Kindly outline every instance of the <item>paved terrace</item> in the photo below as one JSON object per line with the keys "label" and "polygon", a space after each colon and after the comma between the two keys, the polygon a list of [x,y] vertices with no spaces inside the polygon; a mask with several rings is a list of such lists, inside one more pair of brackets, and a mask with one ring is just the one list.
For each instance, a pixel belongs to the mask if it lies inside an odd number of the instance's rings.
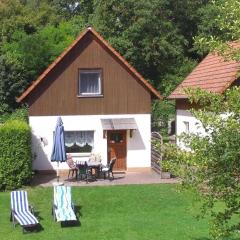
{"label": "paved terrace", "polygon": [[[139,184],[155,184],[178,183],[179,179],[175,178],[167,179],[161,179],[160,175],[154,171],[153,170],[149,171],[143,171],[142,172],[136,171],[128,171],[125,173],[114,173],[114,180],[103,179],[101,178],[96,181],[91,181],[87,183],[83,180],[78,180],[78,181],[74,178],[67,178],[67,174],[62,175],[61,174],[59,182],[64,182],[65,185],[76,186],[99,186],[116,185]],[[33,179],[32,184],[34,186],[52,186],[55,181],[56,183],[56,175],[54,174],[36,174]]]}

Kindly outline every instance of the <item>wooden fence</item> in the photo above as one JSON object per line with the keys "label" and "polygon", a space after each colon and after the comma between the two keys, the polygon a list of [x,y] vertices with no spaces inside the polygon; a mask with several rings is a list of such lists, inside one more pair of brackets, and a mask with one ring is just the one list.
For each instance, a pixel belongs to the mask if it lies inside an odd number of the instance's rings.
{"label": "wooden fence", "polygon": [[151,165],[152,169],[156,171],[157,173],[161,174],[161,168],[162,158],[162,154],[161,150],[163,142],[162,136],[157,132],[152,132],[151,137]]}

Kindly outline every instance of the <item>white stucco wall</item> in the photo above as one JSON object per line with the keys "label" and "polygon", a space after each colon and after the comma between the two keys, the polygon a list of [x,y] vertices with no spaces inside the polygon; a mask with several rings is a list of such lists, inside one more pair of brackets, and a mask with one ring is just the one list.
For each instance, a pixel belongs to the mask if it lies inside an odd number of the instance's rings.
{"label": "white stucco wall", "polygon": [[[130,136],[129,129],[127,132],[127,168],[138,167],[151,167],[151,118],[150,114],[127,114],[123,115],[93,115],[61,116],[64,124],[64,130],[69,131],[94,130],[94,147],[93,152],[101,155],[103,165],[107,163],[107,139],[103,137],[103,131],[101,123],[101,119],[106,118],[134,118],[139,129],[133,131],[133,135],[131,139]],[[58,116],[29,116],[29,123],[32,129],[32,151],[35,156],[33,163],[33,170],[49,170],[57,168],[57,163],[50,161],[53,142],[53,134]],[[89,155],[80,155],[74,156],[74,159],[88,160]],[[66,163],[60,164],[60,169],[68,169],[68,168]],[[43,138],[47,140],[47,145],[44,145],[39,138]]]}
{"label": "white stucco wall", "polygon": [[179,140],[179,136],[186,131],[186,127],[184,123],[185,122],[189,123],[189,133],[205,134],[204,130],[201,125],[201,122],[194,117],[188,110],[177,110],[176,113],[176,129],[177,141],[177,145],[181,147],[184,147],[183,143]]}

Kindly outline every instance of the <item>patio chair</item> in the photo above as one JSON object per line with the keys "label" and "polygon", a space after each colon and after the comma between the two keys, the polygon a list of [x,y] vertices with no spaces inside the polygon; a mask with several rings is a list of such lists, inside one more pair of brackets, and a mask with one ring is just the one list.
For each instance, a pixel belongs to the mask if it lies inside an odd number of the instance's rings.
{"label": "patio chair", "polygon": [[77,221],[76,215],[75,212],[75,207],[72,201],[71,194],[71,187],[67,186],[54,186],[54,202],[52,210],[52,213],[55,221],[59,222],[72,221]]}
{"label": "patio chair", "polygon": [[78,178],[81,180],[86,180],[86,182],[88,182],[90,173],[87,162],[86,161],[82,161],[77,164],[78,170]]}
{"label": "patio chair", "polygon": [[16,224],[16,220],[23,228],[23,232],[25,229],[25,228],[34,227],[39,224],[38,220],[37,219],[34,215],[33,207],[29,206],[28,201],[27,192],[25,191],[12,191],[11,194],[11,212],[10,221],[12,221],[14,228]]}
{"label": "patio chair", "polygon": [[103,166],[101,170],[104,175],[104,179],[106,179],[106,174],[108,177],[109,180],[110,178],[110,174],[112,175],[112,179],[114,179],[113,170],[114,164],[115,164],[117,159],[116,158],[112,158],[110,161],[109,165],[108,165],[104,167]]}
{"label": "patio chair", "polygon": [[72,172],[72,177],[73,177],[75,173],[75,177],[77,180],[78,174],[78,168],[74,162],[71,156],[69,154],[67,158],[67,163],[69,167],[68,178],[68,180],[70,175]]}

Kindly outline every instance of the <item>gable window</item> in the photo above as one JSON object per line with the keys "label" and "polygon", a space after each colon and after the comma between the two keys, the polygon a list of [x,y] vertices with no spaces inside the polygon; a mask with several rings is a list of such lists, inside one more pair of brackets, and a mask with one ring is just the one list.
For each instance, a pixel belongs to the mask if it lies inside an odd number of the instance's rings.
{"label": "gable window", "polygon": [[92,151],[94,143],[94,131],[65,131],[65,145],[66,153],[89,153]]}
{"label": "gable window", "polygon": [[102,73],[100,69],[96,69],[92,70],[91,69],[87,70],[80,70],[79,73],[78,96],[98,96],[102,95],[102,83],[101,79],[102,77]]}

